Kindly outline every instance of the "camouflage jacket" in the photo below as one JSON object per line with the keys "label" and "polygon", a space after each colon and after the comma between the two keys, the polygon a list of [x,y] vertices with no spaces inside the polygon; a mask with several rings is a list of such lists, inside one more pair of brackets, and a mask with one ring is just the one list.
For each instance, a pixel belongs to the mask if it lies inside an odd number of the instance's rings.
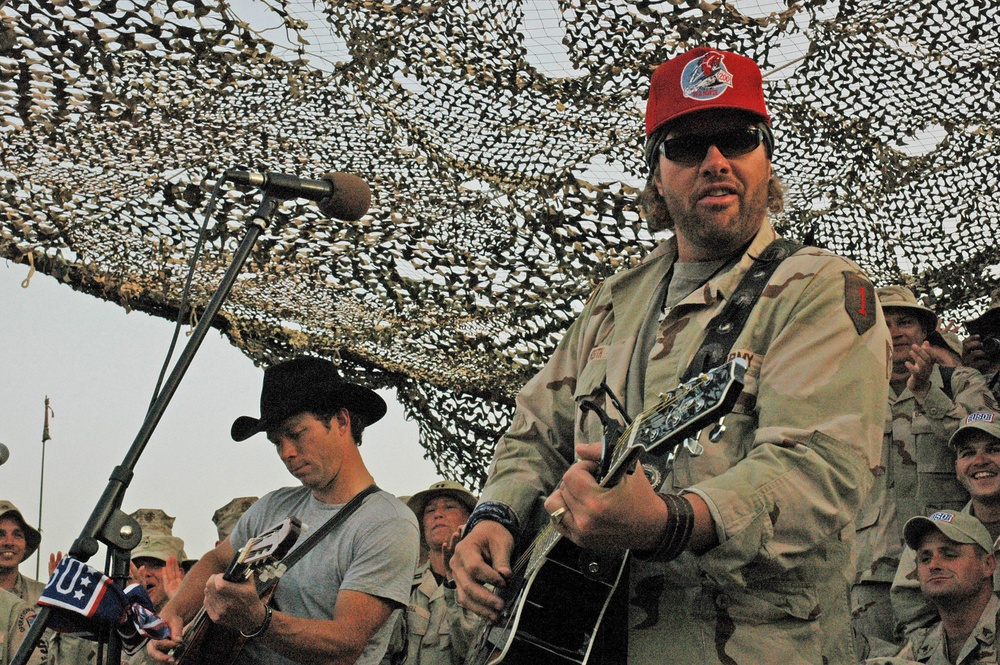
{"label": "camouflage jacket", "polygon": [[[712,511],[721,545],[699,557],[688,553],[670,564],[634,563],[631,574],[630,663],[803,662],[852,662],[847,601],[854,514],[869,491],[880,448],[888,383],[888,332],[868,278],[851,262],[819,249],[805,248],[788,258],[776,269],[731,352],[749,360],[746,384],[720,441],[712,442],[701,432],[705,453],[695,458],[681,451],[672,473],[654,485],[665,492],[686,489],[703,496]],[[525,523],[540,497],[552,491],[573,459],[573,444],[602,441],[602,428],[597,417],[578,408],[580,400],[591,399],[615,414],[598,387],[604,380],[619,397],[640,394],[650,406],[657,393],[675,388],[703,339],[708,322],[719,312],[760,253],[776,236],[766,222],[742,258],[674,306],[660,323],[649,355],[635,364],[632,360],[646,318],[655,322],[661,308],[654,298],[677,256],[674,239],[661,244],[640,266],[614,276],[595,291],[547,364],[521,391],[510,429],[499,442],[482,498],[510,504]],[[643,404],[625,403],[632,416],[643,410]]]}
{"label": "camouflage jacket", "polygon": [[955,473],[955,453],[948,444],[950,437],[970,412],[997,408],[980,372],[966,367],[955,367],[951,377],[951,399],[943,389],[943,379],[939,367],[934,366],[931,376],[931,387],[922,405],[918,405],[914,394],[906,388],[898,397],[892,389],[888,391],[890,412],[886,421],[882,454],[872,495],[859,512],[857,522],[855,583],[866,582],[892,583],[903,547],[902,532],[906,520],[917,515],[928,515],[939,509],[960,510],[969,497],[958,482]]}
{"label": "camouflage jacket", "polygon": [[[914,632],[938,621],[938,613],[936,607],[924,597],[920,590],[920,585],[916,575],[916,552],[904,544],[897,570],[893,580],[890,593],[893,610],[897,623],[897,629],[903,640],[910,640]],[[994,590],[1000,593],[1000,566],[994,572]],[[974,514],[971,500],[960,511],[967,514]]]}
{"label": "camouflage jacket", "polygon": [[[984,610],[977,625],[965,642],[955,662],[956,665],[998,665],[997,648],[997,615],[1000,608],[1000,599],[994,594]],[[941,623],[939,622],[924,631],[923,635],[915,636],[912,642],[913,657],[917,662],[929,665],[951,665],[950,661],[945,653],[945,637]]]}
{"label": "camouflage jacket", "polygon": [[457,602],[456,591],[437,583],[428,563],[424,563],[416,571],[409,605],[405,614],[406,645],[407,653],[405,665],[461,665],[464,661],[471,642],[481,622],[476,615],[463,609]]}
{"label": "camouflage jacket", "polygon": [[25,577],[20,571],[17,575],[15,582],[11,591],[20,598],[30,605],[36,605],[45,586],[45,582],[41,582]]}
{"label": "camouflage jacket", "polygon": [[[0,665],[7,665],[10,661],[23,640],[30,626],[30,620],[34,617],[35,611],[29,604],[13,594],[4,590],[0,590]],[[28,661],[29,665],[37,665],[43,662],[44,649],[36,648]]]}

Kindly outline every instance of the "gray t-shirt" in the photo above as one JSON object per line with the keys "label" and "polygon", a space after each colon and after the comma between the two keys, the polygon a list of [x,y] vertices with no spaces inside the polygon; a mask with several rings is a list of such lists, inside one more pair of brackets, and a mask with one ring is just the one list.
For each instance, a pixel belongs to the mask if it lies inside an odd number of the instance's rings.
{"label": "gray t-shirt", "polygon": [[[365,498],[360,508],[284,574],[276,589],[272,605],[296,617],[323,619],[332,619],[339,589],[346,589],[384,598],[404,608],[409,600],[410,586],[419,555],[419,532],[415,516],[409,508],[388,492],[380,491]],[[266,495],[250,507],[239,521],[230,537],[233,546],[238,552],[250,538],[289,516],[296,516],[309,528],[299,538],[296,548],[342,508],[343,504],[324,504],[315,499],[307,487],[281,488]],[[399,608],[374,635],[357,661],[358,665],[374,665],[379,662],[387,646]],[[284,665],[294,662],[249,640],[237,663],[241,665],[259,664]]]}

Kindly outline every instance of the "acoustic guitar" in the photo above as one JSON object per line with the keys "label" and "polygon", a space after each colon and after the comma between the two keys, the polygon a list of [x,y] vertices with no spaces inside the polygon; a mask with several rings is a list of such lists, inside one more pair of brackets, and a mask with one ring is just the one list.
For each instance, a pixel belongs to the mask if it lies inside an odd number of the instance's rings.
{"label": "acoustic guitar", "polygon": [[[294,517],[289,517],[257,536],[249,540],[232,561],[223,574],[225,580],[236,583],[246,582],[254,573],[258,574],[257,590],[264,603],[268,602],[280,578],[280,562],[295,544],[302,529],[301,521]],[[234,661],[241,651],[246,639],[237,630],[216,624],[210,618],[203,606],[186,628],[182,642],[170,652],[179,665],[226,665]]]}

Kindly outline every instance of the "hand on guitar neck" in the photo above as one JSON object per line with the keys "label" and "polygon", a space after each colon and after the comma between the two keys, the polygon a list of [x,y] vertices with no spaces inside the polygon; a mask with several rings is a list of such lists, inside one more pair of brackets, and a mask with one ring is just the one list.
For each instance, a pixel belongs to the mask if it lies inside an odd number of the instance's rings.
{"label": "hand on guitar neck", "polygon": [[246,634],[254,633],[264,622],[266,613],[264,605],[252,580],[236,583],[225,580],[223,574],[215,574],[209,578],[205,588],[204,607],[209,617],[214,623],[234,629]]}

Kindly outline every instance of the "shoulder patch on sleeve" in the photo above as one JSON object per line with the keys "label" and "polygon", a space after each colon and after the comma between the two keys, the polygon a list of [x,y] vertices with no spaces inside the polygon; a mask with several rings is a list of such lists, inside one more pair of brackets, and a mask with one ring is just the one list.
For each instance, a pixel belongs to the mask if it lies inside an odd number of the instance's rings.
{"label": "shoulder patch on sleeve", "polygon": [[844,271],[845,287],[845,308],[848,315],[851,319],[859,335],[863,334],[873,327],[876,321],[876,307],[878,307],[873,286],[865,277],[854,272]]}

